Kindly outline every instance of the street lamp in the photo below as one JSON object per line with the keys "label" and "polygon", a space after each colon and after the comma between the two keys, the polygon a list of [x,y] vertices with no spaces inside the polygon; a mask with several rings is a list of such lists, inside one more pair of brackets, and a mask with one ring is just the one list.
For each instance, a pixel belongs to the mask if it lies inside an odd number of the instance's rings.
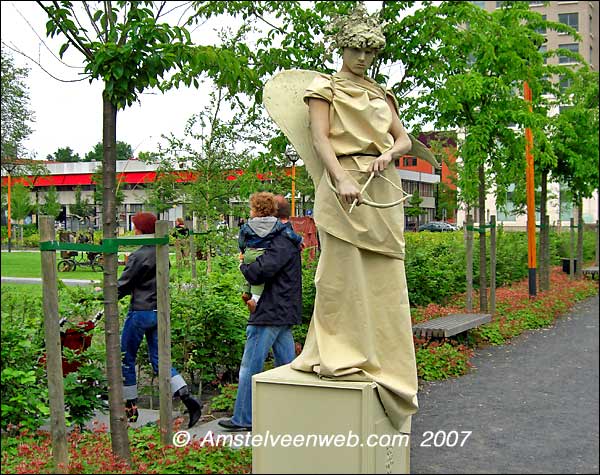
{"label": "street lamp", "polygon": [[295,200],[295,171],[296,163],[300,158],[296,151],[290,146],[288,146],[285,152],[285,156],[292,165],[291,178],[292,179],[291,186],[291,217],[295,217],[296,213]]}

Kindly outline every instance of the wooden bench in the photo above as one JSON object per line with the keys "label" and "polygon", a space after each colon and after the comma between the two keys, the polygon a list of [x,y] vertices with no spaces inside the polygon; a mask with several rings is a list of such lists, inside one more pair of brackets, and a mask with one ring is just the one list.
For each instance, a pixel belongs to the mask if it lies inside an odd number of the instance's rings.
{"label": "wooden bench", "polygon": [[599,271],[599,267],[597,266],[592,266],[594,267],[590,267],[582,269],[583,276],[584,275],[589,275],[594,279],[598,279]]}
{"label": "wooden bench", "polygon": [[430,320],[413,326],[413,334],[418,337],[449,337],[469,330],[476,327],[490,322],[492,318],[491,314],[471,313],[465,313],[463,314],[454,314]]}

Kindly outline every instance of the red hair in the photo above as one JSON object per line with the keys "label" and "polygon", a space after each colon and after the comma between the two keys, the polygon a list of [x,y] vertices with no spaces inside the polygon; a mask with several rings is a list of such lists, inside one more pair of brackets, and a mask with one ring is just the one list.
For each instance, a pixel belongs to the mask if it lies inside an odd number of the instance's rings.
{"label": "red hair", "polygon": [[131,219],[137,229],[144,234],[151,234],[155,233],[155,224],[157,220],[156,216],[154,214],[147,212],[139,212]]}

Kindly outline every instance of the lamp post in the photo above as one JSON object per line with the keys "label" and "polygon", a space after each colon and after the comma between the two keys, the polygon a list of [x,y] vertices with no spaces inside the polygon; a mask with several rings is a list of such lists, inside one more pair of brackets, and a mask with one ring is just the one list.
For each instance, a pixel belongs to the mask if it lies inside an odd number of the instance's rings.
{"label": "lamp post", "polygon": [[296,152],[292,147],[287,147],[285,154],[286,158],[292,163],[291,180],[291,217],[296,217],[295,196],[296,192],[295,191],[295,173],[296,163],[299,159],[299,155]]}

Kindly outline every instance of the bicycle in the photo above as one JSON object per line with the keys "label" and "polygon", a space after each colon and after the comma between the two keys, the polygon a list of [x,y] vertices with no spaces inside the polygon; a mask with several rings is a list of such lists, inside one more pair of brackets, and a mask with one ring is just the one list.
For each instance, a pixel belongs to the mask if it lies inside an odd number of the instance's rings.
{"label": "bicycle", "polygon": [[85,267],[90,267],[93,272],[103,271],[103,258],[101,253],[91,252],[80,253],[72,251],[63,252],[60,253],[62,258],[57,265],[58,272],[68,272],[75,271],[78,266]]}
{"label": "bicycle", "polygon": [[[91,267],[92,272],[103,271],[103,258],[100,252],[89,252],[61,251],[61,259],[57,264],[57,268],[59,272],[71,272],[76,270],[77,266],[86,267]],[[89,232],[89,235],[83,234],[79,234],[77,241],[79,243],[93,243],[93,234]],[[72,242],[72,232],[66,238],[62,238],[67,242]]]}

